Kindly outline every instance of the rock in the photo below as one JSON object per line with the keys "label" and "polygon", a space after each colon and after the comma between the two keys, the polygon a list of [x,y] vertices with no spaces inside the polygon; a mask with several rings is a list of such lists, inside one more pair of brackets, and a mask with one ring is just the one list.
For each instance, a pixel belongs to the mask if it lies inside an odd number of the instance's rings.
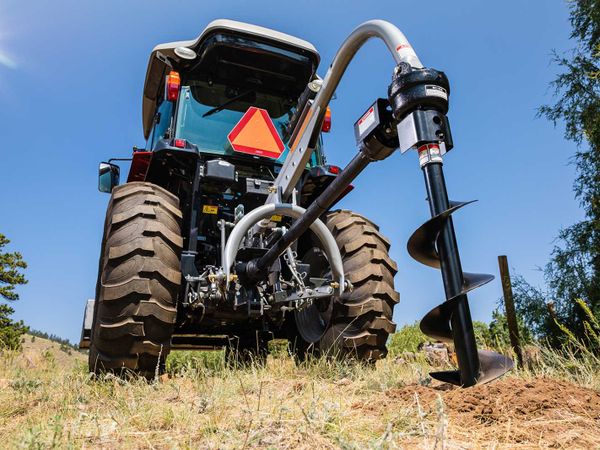
{"label": "rock", "polygon": [[336,382],[337,385],[339,385],[343,386],[351,384],[351,380],[348,378],[344,377]]}
{"label": "rock", "polygon": [[450,364],[450,357],[448,349],[446,345],[442,343],[429,343],[423,345],[421,349],[425,354],[425,356],[429,364],[433,366],[442,366]]}

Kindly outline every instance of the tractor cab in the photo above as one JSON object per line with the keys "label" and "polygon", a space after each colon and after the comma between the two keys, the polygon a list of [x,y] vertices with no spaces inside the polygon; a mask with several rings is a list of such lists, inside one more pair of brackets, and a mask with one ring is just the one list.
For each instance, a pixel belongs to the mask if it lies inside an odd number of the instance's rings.
{"label": "tractor cab", "polygon": [[[254,156],[269,158],[274,164],[282,163],[289,151],[292,123],[299,117],[299,100],[308,89],[307,87],[316,77],[319,55],[314,47],[306,41],[265,28],[228,20],[218,20],[209,24],[197,39],[158,45],[152,52],[148,66],[143,97],[143,123],[147,152],[173,148],[229,157],[246,158]],[[250,137],[257,145],[251,146],[248,139],[237,146],[232,144],[231,133],[250,108],[267,112],[255,117],[247,117],[245,122],[253,122],[257,131]],[[315,166],[321,157],[319,151],[312,160]],[[266,151],[261,151],[261,146],[266,147]]]}

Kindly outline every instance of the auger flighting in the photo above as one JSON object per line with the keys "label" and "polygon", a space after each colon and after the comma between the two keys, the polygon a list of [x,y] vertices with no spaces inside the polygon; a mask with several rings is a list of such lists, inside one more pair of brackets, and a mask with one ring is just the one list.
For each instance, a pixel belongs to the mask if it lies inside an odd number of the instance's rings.
{"label": "auger flighting", "polygon": [[431,69],[418,69],[402,63],[397,68],[395,77],[389,89],[389,97],[398,125],[399,144],[401,152],[416,148],[424,176],[428,201],[432,218],[415,231],[408,243],[408,250],[413,258],[424,264],[441,270],[447,300],[429,312],[421,322],[420,327],[425,334],[438,340],[454,344],[459,370],[436,372],[431,374],[435,379],[466,387],[493,380],[512,368],[512,360],[500,354],[477,349],[467,296],[468,292],[494,279],[493,275],[463,273],[451,215],[457,210],[471,202],[449,202],[443,171],[443,156],[453,145],[448,121],[445,114],[448,110],[449,82],[444,73]]}

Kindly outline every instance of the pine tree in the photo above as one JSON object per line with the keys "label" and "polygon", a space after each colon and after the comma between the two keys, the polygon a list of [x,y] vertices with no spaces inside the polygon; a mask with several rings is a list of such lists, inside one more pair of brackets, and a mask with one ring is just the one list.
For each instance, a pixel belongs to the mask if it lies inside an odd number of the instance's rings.
{"label": "pine tree", "polygon": [[14,309],[5,304],[0,304],[0,349],[4,349],[19,350],[21,346],[21,337],[23,334],[28,332],[28,327],[26,327],[22,321],[15,322],[8,317],[14,313]]}
{"label": "pine tree", "polygon": [[[15,291],[15,286],[26,284],[27,281],[21,270],[27,267],[20,253],[16,252],[9,253],[3,251],[4,247],[11,242],[2,234],[0,234],[0,299],[15,301],[19,299],[19,295]],[[24,325],[22,321],[15,322],[8,317],[14,313],[14,309],[5,304],[0,304],[0,349],[19,349],[21,344],[21,336],[28,331],[28,328]]]}
{"label": "pine tree", "polygon": [[15,286],[28,283],[24,276],[19,270],[24,269],[28,266],[23,260],[22,256],[19,252],[5,253],[1,250],[11,242],[2,234],[0,234],[0,298],[13,301],[19,299],[19,295],[15,291]]}

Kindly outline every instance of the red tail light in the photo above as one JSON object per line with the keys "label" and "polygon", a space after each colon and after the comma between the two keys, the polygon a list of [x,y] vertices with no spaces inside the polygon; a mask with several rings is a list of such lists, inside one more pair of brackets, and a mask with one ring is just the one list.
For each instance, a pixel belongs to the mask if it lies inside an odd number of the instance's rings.
{"label": "red tail light", "polygon": [[127,182],[138,181],[144,181],[151,161],[152,156],[152,152],[141,151],[137,151],[133,153],[132,163],[131,164]]}
{"label": "red tail light", "polygon": [[331,165],[330,165],[326,167],[328,167],[328,171],[333,174],[338,174],[341,172],[341,168],[339,166]]}
{"label": "red tail light", "polygon": [[180,86],[181,83],[179,73],[174,71],[172,71],[167,75],[165,84],[166,94],[165,96],[168,101],[175,102],[178,98]]}
{"label": "red tail light", "polygon": [[175,139],[174,142],[174,146],[178,148],[185,148],[187,143],[185,139]]}
{"label": "red tail light", "polygon": [[331,111],[329,106],[328,106],[325,113],[324,120],[322,126],[322,131],[325,132],[330,132],[331,128]]}

